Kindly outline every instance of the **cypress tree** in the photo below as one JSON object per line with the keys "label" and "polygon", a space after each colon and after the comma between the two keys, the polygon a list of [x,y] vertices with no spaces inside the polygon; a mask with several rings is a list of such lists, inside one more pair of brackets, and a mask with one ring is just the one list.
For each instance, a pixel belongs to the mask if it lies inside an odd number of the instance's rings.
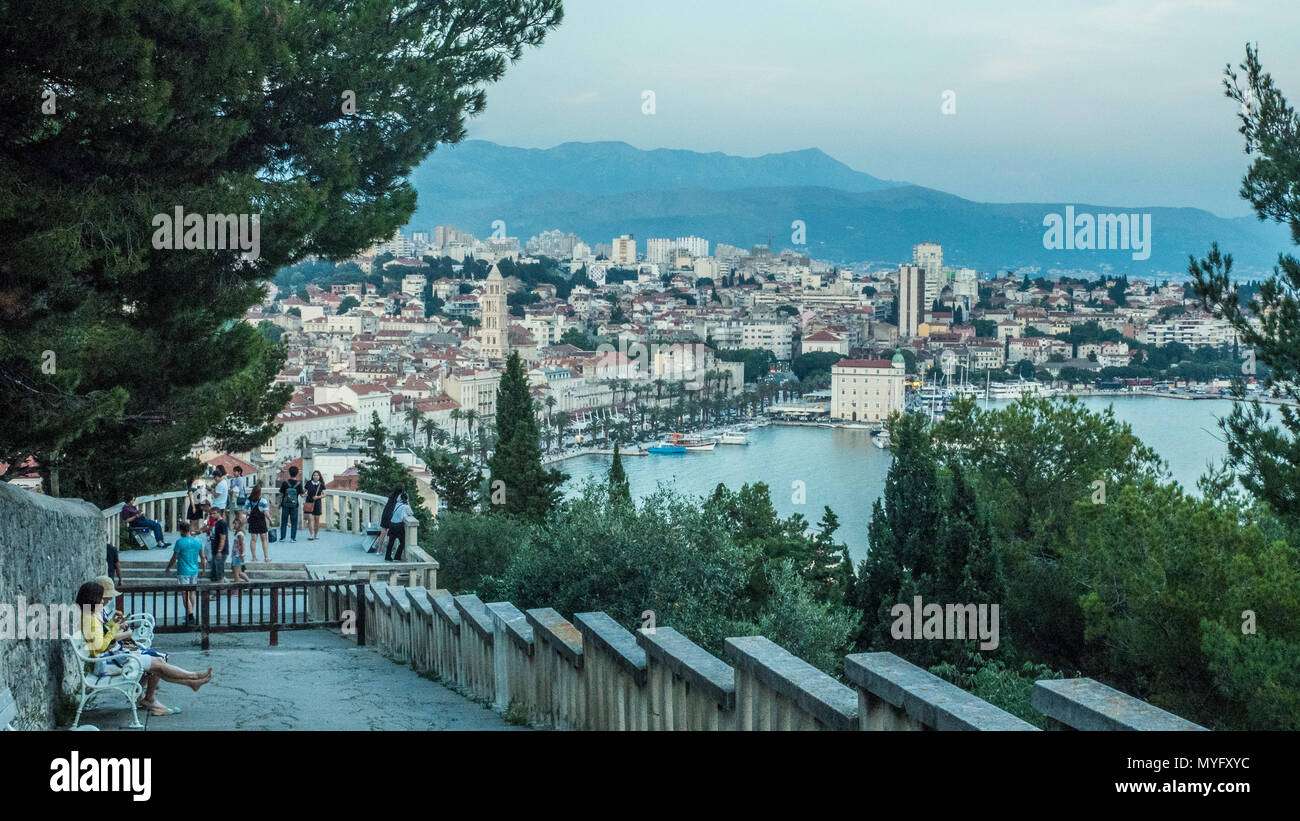
{"label": "cypress tree", "polygon": [[496,448],[489,462],[490,476],[490,501],[504,512],[538,521],[542,520],[558,501],[559,487],[568,476],[557,470],[544,468],[541,463],[540,435],[535,402],[532,398],[518,353],[513,351],[508,357],[498,390],[496,416],[498,439]]}
{"label": "cypress tree", "polygon": [[613,460],[608,476],[609,490],[611,501],[618,499],[628,503],[631,503],[630,484],[622,464],[620,452],[619,443],[615,441]]}

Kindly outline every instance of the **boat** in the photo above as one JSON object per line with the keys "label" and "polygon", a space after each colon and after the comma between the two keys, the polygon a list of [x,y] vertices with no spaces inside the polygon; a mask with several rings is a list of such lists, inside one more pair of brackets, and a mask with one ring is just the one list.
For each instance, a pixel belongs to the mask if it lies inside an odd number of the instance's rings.
{"label": "boat", "polygon": [[712,451],[718,444],[717,440],[694,435],[689,435],[678,433],[671,433],[666,440],[653,446],[648,450],[652,453],[679,453],[701,451]]}
{"label": "boat", "polygon": [[726,431],[721,434],[719,441],[720,444],[729,445],[747,445],[749,442],[747,433],[741,430],[736,430],[732,431]]}
{"label": "boat", "polygon": [[648,454],[683,454],[687,451],[683,445],[666,442],[661,442],[649,446],[647,450]]}
{"label": "boat", "polygon": [[884,430],[872,438],[872,444],[879,449],[888,449],[890,446],[890,439],[888,430]]}

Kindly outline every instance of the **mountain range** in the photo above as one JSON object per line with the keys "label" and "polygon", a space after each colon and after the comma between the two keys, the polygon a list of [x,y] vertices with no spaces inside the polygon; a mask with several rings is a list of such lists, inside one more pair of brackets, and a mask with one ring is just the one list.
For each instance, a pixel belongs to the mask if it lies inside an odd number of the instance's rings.
{"label": "mountain range", "polygon": [[[439,148],[409,176],[418,193],[418,206],[407,230],[431,230],[434,225],[451,225],[482,238],[492,234],[494,221],[504,221],[506,235],[526,239],[548,229],[573,232],[591,245],[629,232],[637,238],[695,236],[742,247],[771,242],[774,251],[789,248],[824,261],[891,264],[909,261],[915,243],[934,241],[943,245],[945,264],[988,272],[1033,269],[1046,273],[1084,270],[1161,277],[1185,275],[1189,255],[1203,256],[1213,240],[1233,256],[1238,275],[1265,275],[1290,243],[1287,229],[1251,218],[1222,218],[1201,209],[1078,203],[985,203],[856,171],[815,148],[750,158],[670,149],[642,150],[622,142],[565,143],[550,149],[523,149],[474,140]],[[1044,247],[1045,216],[1065,213],[1068,205],[1078,214],[1151,214],[1150,257],[1124,250],[1054,250]],[[795,221],[803,222],[806,245],[795,244]]]}

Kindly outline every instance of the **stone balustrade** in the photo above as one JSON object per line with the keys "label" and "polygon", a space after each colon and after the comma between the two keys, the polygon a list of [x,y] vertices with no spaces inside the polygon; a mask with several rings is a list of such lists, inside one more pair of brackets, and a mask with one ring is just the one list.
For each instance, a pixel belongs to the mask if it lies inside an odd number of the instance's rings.
{"label": "stone balustrade", "polygon": [[[362,534],[367,524],[380,522],[387,500],[385,496],[357,491],[327,490],[322,500],[321,530]],[[136,497],[136,506],[144,516],[159,522],[167,532],[176,532],[178,523],[185,520],[188,506],[187,492],[183,490]],[[103,509],[105,543],[119,547],[122,503]],[[418,546],[419,519],[408,517],[406,521],[406,551],[419,561],[432,561]],[[272,504],[268,524],[279,526],[279,489],[262,485],[262,496]]]}
{"label": "stone balustrade", "polygon": [[[376,582],[370,584],[366,599],[366,640],[416,669],[535,727],[577,730],[1036,730],[1032,725],[888,652],[855,654],[844,658],[847,686],[762,636],[726,638],[723,662],[669,626],[629,631],[603,612],[578,613],[571,623],[550,607],[521,611],[509,602],[483,603],[477,596]],[[1205,729],[1088,679],[1037,682],[1032,704],[1052,721],[1081,729]],[[342,599],[329,606],[355,607],[349,587],[325,593]]]}

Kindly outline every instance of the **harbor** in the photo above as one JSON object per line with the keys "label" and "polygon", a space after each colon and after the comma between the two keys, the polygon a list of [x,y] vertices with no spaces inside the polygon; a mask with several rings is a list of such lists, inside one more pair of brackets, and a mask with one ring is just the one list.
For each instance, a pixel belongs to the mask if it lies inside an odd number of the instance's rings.
{"label": "harbor", "polygon": [[[812,422],[762,424],[748,432],[748,446],[719,446],[709,451],[623,460],[634,497],[642,498],[662,484],[695,496],[709,495],[720,482],[736,490],[746,482],[762,481],[770,486],[773,504],[781,515],[802,514],[812,525],[821,517],[823,506],[829,506],[842,522],[838,538],[848,543],[856,561],[865,555],[871,506],[880,495],[892,457],[885,439],[869,430]],[[1215,420],[1232,410],[1229,400],[1169,403],[1163,395],[1081,396],[1084,406],[1097,412],[1113,405],[1117,418],[1132,425],[1135,434],[1168,462],[1171,476],[1191,492],[1210,461],[1221,461],[1227,452]],[[612,458],[588,451],[567,455],[560,468],[569,475],[563,490],[572,495],[585,479],[604,481]],[[990,407],[1006,406],[1010,400],[990,400]],[[705,436],[720,437],[724,428],[703,432]]]}

